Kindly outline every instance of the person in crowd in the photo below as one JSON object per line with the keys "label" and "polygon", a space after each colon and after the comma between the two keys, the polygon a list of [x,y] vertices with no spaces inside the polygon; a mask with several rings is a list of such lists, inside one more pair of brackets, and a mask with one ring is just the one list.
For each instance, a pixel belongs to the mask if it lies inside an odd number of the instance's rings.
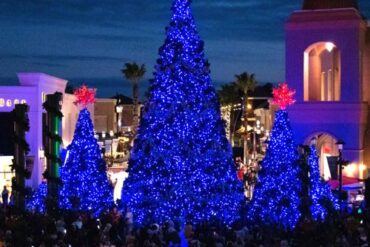
{"label": "person in crowd", "polygon": [[9,191],[6,186],[3,187],[2,196],[2,200],[4,208],[6,208],[8,206],[9,202]]}
{"label": "person in crowd", "polygon": [[10,211],[0,207],[0,243],[4,243],[8,247],[45,247],[49,246],[56,247],[94,247],[113,246],[117,247],[124,246],[130,247],[141,246],[159,247],[176,246],[189,246],[193,247],[212,246],[242,247],[247,246],[255,247],[259,246],[270,247],[311,247],[315,246],[330,247],[342,246],[355,247],[368,247],[370,231],[370,213],[365,211],[362,223],[352,215],[331,218],[327,222],[317,223],[310,220],[302,221],[294,231],[286,232],[277,231],[270,227],[265,227],[240,222],[238,226],[230,227],[220,224],[203,223],[197,224],[188,224],[184,225],[180,222],[169,220],[162,224],[156,223],[134,229],[133,222],[133,214],[129,208],[124,213],[120,213],[117,208],[113,208],[108,212],[104,213],[97,219],[86,213],[66,212],[57,217],[32,213],[18,213],[9,206]]}

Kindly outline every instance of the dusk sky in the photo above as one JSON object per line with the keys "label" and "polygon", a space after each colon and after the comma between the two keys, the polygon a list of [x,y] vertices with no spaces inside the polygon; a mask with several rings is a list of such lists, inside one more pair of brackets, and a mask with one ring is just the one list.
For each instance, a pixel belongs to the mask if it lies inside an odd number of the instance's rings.
{"label": "dusk sky", "polygon": [[[126,62],[135,61],[146,65],[147,70],[142,87],[141,96],[152,74],[155,61],[158,57],[158,48],[162,45],[165,38],[164,30],[170,19],[171,0],[4,0],[0,0],[0,84],[17,84],[16,72],[42,72],[66,79],[76,86],[82,83],[98,88],[99,97],[109,97],[118,92],[131,96],[131,87],[123,78],[120,71]],[[245,71],[256,74],[256,79],[261,82],[277,82],[284,81],[285,73],[284,23],[292,11],[300,9],[304,0],[194,0],[192,6],[199,32],[205,43],[206,55],[210,62],[212,71],[211,76],[216,86],[232,81],[235,74]],[[360,8],[364,15],[370,17],[370,0],[359,0]]]}

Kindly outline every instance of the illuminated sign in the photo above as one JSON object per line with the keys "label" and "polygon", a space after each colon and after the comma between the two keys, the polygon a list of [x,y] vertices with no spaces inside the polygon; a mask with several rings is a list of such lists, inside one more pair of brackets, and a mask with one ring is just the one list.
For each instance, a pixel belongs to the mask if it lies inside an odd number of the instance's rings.
{"label": "illuminated sign", "polygon": [[5,107],[11,107],[15,105],[16,104],[20,104],[18,103],[25,104],[28,102],[24,99],[8,99],[0,98],[0,108]]}

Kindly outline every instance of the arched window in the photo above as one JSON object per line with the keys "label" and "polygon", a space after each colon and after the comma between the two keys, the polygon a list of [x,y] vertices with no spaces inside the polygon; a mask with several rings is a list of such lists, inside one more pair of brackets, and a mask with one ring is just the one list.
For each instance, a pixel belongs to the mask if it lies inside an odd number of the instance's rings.
{"label": "arched window", "polygon": [[332,42],[318,42],[308,47],[304,53],[304,101],[339,101],[340,99],[341,70],[340,63],[340,51]]}
{"label": "arched window", "polygon": [[329,180],[333,176],[332,172],[336,170],[335,166],[336,164],[335,163],[331,164],[329,162],[334,160],[329,157],[334,157],[338,155],[338,151],[336,143],[337,139],[333,136],[327,133],[323,132],[321,133],[316,133],[310,136],[306,139],[305,144],[309,145],[313,137],[317,138],[317,142],[316,146],[319,158],[320,172],[321,176],[326,180]]}

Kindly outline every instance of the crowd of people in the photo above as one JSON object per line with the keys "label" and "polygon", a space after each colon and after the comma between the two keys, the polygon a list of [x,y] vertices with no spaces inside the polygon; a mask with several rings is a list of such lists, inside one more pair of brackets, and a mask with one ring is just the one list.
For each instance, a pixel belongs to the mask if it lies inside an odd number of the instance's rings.
{"label": "crowd of people", "polygon": [[175,221],[168,221],[162,224],[154,223],[146,227],[136,228],[133,224],[133,213],[128,209],[123,211],[113,208],[97,219],[85,213],[67,213],[57,217],[32,213],[17,213],[12,207],[1,207],[0,214],[0,246],[13,247],[115,247],[125,246],[130,247],[138,246],[151,247],[173,246],[206,247],[240,247],[244,246],[259,247],[291,247],[295,246],[310,247],[318,246],[343,247],[367,247],[370,234],[370,218],[365,212],[361,219],[353,215],[347,215],[340,218],[334,218],[324,224],[317,224],[308,219],[302,220],[294,232],[279,232],[270,227],[265,229],[248,224],[241,224],[230,227],[205,224],[198,225],[184,224],[180,225]]}
{"label": "crowd of people", "polygon": [[259,170],[260,165],[257,161],[253,162],[250,163],[252,164],[244,164],[240,156],[235,159],[235,166],[237,171],[237,175],[238,179],[242,182],[244,187],[245,195],[247,199],[251,199],[253,195],[254,188],[257,182],[257,174]]}
{"label": "crowd of people", "polygon": [[319,246],[326,247],[368,247],[370,236],[370,212],[365,209],[363,205],[350,213],[343,212],[323,223],[316,223],[309,219],[303,219],[293,232],[279,231],[270,226],[265,228],[240,222],[232,227],[220,225],[210,225],[206,223],[198,225],[185,224],[174,221],[168,221],[162,224],[154,223],[148,226],[139,228],[133,226],[134,216],[130,209],[120,210],[115,207],[98,218],[94,218],[87,213],[79,212],[58,214],[58,216],[19,212],[9,205],[9,190],[4,186],[2,193],[2,203],[0,209],[0,247],[110,247],[156,247],[169,246],[210,247],[241,247],[245,246],[256,247],[291,247],[295,246],[310,247]]}

